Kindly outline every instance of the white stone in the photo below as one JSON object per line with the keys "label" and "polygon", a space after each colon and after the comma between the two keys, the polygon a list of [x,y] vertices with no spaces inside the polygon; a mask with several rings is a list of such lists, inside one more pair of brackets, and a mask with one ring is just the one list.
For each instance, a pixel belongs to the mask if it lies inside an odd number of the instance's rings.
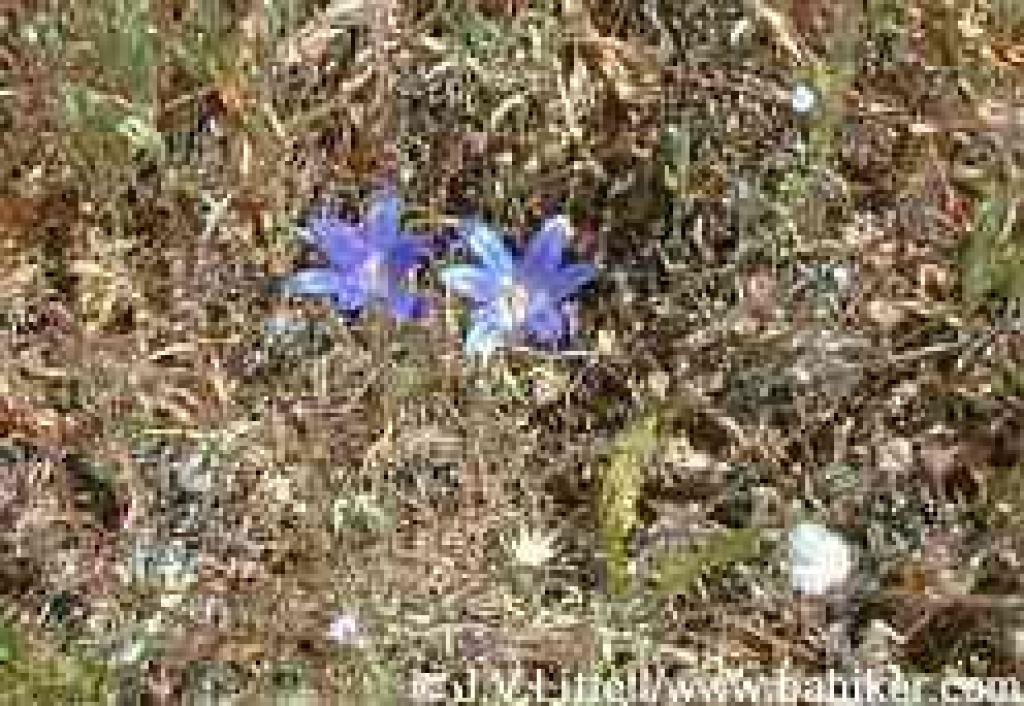
{"label": "white stone", "polygon": [[821,595],[845,582],[852,570],[852,559],[850,547],[841,536],[820,525],[812,523],[801,523],[789,533],[791,581],[793,589],[798,592],[813,595]]}

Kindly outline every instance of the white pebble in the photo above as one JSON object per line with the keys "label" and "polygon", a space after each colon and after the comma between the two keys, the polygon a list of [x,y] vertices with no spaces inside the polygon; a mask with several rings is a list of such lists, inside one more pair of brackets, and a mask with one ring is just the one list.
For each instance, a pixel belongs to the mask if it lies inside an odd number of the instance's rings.
{"label": "white pebble", "polygon": [[815,93],[811,88],[804,84],[798,84],[793,90],[791,96],[791,105],[794,111],[800,114],[806,114],[814,107],[817,97]]}
{"label": "white pebble", "polygon": [[820,525],[812,523],[801,523],[792,530],[789,537],[792,587],[798,592],[814,595],[821,595],[843,583],[850,574],[852,567],[851,549],[841,536]]}

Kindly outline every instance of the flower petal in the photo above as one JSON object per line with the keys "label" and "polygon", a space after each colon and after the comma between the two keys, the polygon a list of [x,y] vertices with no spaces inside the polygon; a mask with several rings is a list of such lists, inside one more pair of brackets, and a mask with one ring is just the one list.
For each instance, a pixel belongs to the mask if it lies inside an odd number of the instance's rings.
{"label": "flower petal", "polygon": [[440,274],[441,280],[446,286],[478,303],[486,303],[496,298],[498,291],[498,285],[497,278],[492,270],[472,265],[454,265],[446,268]]}
{"label": "flower petal", "polygon": [[393,244],[399,235],[399,218],[400,202],[398,196],[391,190],[375,193],[370,205],[366,220],[367,238],[371,244],[375,244],[379,247],[385,247]]}
{"label": "flower petal", "polygon": [[560,309],[554,306],[548,305],[533,308],[526,320],[525,327],[532,337],[544,345],[555,345],[564,338],[566,331],[566,317]]}
{"label": "flower petal", "polygon": [[389,258],[392,274],[396,277],[403,276],[415,267],[425,257],[429,254],[429,248],[414,237],[403,236],[396,240],[389,253]]}
{"label": "flower petal", "polygon": [[556,270],[562,262],[563,252],[568,223],[567,219],[563,217],[554,217],[546,220],[531,240],[524,254],[523,265],[529,271],[535,271],[548,272]]}
{"label": "flower petal", "polygon": [[550,292],[556,301],[563,299],[571,295],[577,290],[592,280],[596,274],[596,269],[593,265],[584,263],[569,265],[559,270],[554,276],[554,283]]}
{"label": "flower petal", "polygon": [[467,334],[464,345],[465,352],[470,355],[480,355],[486,358],[490,355],[504,343],[505,332],[491,316],[484,315],[478,318]]}
{"label": "flower petal", "polygon": [[335,270],[327,268],[312,268],[297,272],[285,281],[283,287],[286,294],[305,295],[334,295],[341,286],[342,279]]}
{"label": "flower petal", "polygon": [[340,269],[347,269],[358,265],[366,257],[367,247],[361,226],[348,223],[332,215],[323,214],[311,219],[308,226],[313,244],[325,254],[332,265]]}
{"label": "flower petal", "polygon": [[408,292],[398,290],[392,292],[388,299],[389,309],[396,320],[403,322],[410,321],[421,317],[425,312],[425,300],[421,297]]}
{"label": "flower petal", "polygon": [[480,220],[474,220],[464,226],[466,240],[469,246],[485,266],[499,272],[507,272],[515,268],[516,262],[499,233]]}
{"label": "flower petal", "polygon": [[354,273],[340,278],[339,285],[335,291],[334,304],[341,311],[349,313],[362,309],[367,303],[371,294],[364,277],[359,273]]}

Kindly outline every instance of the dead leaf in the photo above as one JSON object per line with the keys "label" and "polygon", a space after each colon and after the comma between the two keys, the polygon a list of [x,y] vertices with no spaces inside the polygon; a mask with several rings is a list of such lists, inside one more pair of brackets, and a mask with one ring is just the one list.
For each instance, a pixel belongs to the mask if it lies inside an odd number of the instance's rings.
{"label": "dead leaf", "polygon": [[753,6],[755,18],[759,21],[765,23],[772,31],[776,39],[798,64],[804,64],[804,51],[801,47],[801,43],[789,20],[779,11],[760,0],[754,0]]}
{"label": "dead leaf", "polygon": [[13,234],[19,234],[38,222],[40,207],[39,199],[16,197],[0,197],[0,232],[6,231]]}
{"label": "dead leaf", "polygon": [[308,22],[296,33],[282,42],[275,53],[277,60],[288,65],[319,62],[325,54],[331,40],[335,37],[345,33],[345,25],[368,24],[371,18],[368,0],[335,0],[314,18]]}
{"label": "dead leaf", "polygon": [[905,319],[905,313],[901,307],[895,302],[882,299],[874,299],[867,303],[867,314],[869,319],[875,323],[887,328],[895,327]]}

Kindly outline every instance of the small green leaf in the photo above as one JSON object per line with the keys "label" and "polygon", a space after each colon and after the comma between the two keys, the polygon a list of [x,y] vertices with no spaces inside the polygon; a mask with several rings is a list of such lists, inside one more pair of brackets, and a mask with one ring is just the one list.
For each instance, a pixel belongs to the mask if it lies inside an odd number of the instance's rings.
{"label": "small green leaf", "polygon": [[1024,295],[1024,243],[1020,233],[1019,216],[1004,197],[992,196],[981,202],[962,257],[962,273],[964,297],[971,304],[990,296],[1018,298]]}
{"label": "small green leaf", "polygon": [[598,503],[598,517],[608,579],[611,593],[616,596],[624,593],[628,585],[628,539],[637,522],[637,505],[644,478],[643,467],[656,446],[658,417],[652,413],[618,435],[610,458],[601,475]]}
{"label": "small green leaf", "polygon": [[17,651],[15,637],[13,633],[7,625],[0,625],[0,664],[6,664],[16,657]]}
{"label": "small green leaf", "polygon": [[664,550],[656,554],[654,561],[657,575],[656,581],[659,592],[663,594],[673,594],[685,592],[705,571],[716,569],[757,556],[759,552],[759,531],[751,528],[729,529],[714,537],[705,546],[680,553],[672,550]]}

